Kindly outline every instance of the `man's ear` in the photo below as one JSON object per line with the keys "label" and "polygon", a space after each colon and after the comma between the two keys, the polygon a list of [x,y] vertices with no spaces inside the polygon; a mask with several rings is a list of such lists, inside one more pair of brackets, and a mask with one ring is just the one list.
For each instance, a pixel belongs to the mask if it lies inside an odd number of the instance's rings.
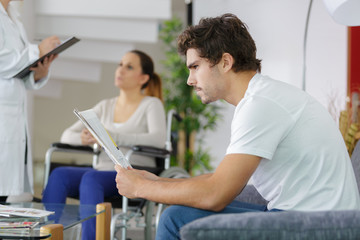
{"label": "man's ear", "polygon": [[231,54],[227,53],[224,53],[222,57],[222,67],[224,72],[227,72],[231,70],[232,68],[234,63],[234,59]]}

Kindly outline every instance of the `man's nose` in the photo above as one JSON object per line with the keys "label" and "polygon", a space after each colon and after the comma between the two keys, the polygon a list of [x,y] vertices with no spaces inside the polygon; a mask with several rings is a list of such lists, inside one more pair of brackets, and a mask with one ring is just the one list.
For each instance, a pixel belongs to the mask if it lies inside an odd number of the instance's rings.
{"label": "man's nose", "polygon": [[190,73],[187,80],[187,85],[192,86],[196,85],[195,84],[195,80]]}

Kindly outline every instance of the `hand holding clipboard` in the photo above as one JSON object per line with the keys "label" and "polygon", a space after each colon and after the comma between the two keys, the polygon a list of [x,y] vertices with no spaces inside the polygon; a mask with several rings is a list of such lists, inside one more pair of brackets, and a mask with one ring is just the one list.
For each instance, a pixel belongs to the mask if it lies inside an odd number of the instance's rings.
{"label": "hand holding clipboard", "polygon": [[13,78],[22,78],[29,74],[31,71],[30,69],[37,66],[39,62],[43,62],[45,58],[49,57],[49,56],[58,54],[60,53],[71,46],[81,40],[75,37],[71,37],[55,48],[51,51],[41,57],[20,71],[20,72],[13,76]]}

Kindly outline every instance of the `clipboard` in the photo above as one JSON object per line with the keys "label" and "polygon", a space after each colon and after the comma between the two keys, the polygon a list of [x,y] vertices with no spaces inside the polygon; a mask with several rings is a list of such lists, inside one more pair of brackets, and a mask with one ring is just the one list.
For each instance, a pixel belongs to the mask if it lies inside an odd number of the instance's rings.
{"label": "clipboard", "polygon": [[13,78],[22,78],[26,76],[31,72],[30,68],[35,67],[36,67],[39,62],[43,62],[43,60],[51,55],[58,54],[65,50],[74,44],[80,41],[81,40],[75,37],[71,37],[66,40],[61,44],[55,48],[54,49],[38,59],[31,64],[26,67],[20,71],[20,72],[13,76]]}
{"label": "clipboard", "polygon": [[97,141],[103,148],[107,154],[114,164],[118,164],[124,168],[132,167],[129,162],[121,151],[116,144],[110,135],[101,123],[94,111],[91,109],[79,112],[77,109],[74,109],[74,113],[90,132]]}

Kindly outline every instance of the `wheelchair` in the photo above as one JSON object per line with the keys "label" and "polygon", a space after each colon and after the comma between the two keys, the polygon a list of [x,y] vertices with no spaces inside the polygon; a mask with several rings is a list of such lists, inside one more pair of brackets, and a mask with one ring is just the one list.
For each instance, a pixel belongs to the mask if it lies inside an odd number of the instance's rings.
{"label": "wheelchair", "polygon": [[[117,229],[121,229],[121,239],[126,240],[127,231],[130,226],[129,221],[133,219],[136,223],[136,227],[140,227],[144,228],[144,240],[150,240],[156,231],[162,211],[167,207],[164,205],[142,199],[127,199],[126,197],[118,195],[110,198],[105,198],[105,202],[111,202],[113,211],[112,212],[110,234],[110,239],[115,240],[115,236]],[[182,120],[180,116],[173,110],[170,110],[167,114],[166,138],[165,147],[161,148],[139,145],[133,146],[125,153],[124,153],[127,159],[131,159],[131,155],[143,155],[153,157],[156,159],[156,167],[152,168],[144,167],[144,169],[162,177],[173,178],[188,178],[189,174],[184,169],[177,167],[170,167],[170,158],[173,151],[171,126],[173,117],[178,121]],[[61,152],[73,154],[83,154],[92,155],[92,161],[91,166],[96,166],[101,150],[97,144],[93,146],[73,145],[56,142],[51,144],[51,146],[47,151],[45,157],[44,184],[43,188],[45,189],[51,171],[52,157],[55,152]],[[114,214],[116,208],[121,208],[121,212]],[[145,213],[143,213],[143,209],[145,209]]]}

